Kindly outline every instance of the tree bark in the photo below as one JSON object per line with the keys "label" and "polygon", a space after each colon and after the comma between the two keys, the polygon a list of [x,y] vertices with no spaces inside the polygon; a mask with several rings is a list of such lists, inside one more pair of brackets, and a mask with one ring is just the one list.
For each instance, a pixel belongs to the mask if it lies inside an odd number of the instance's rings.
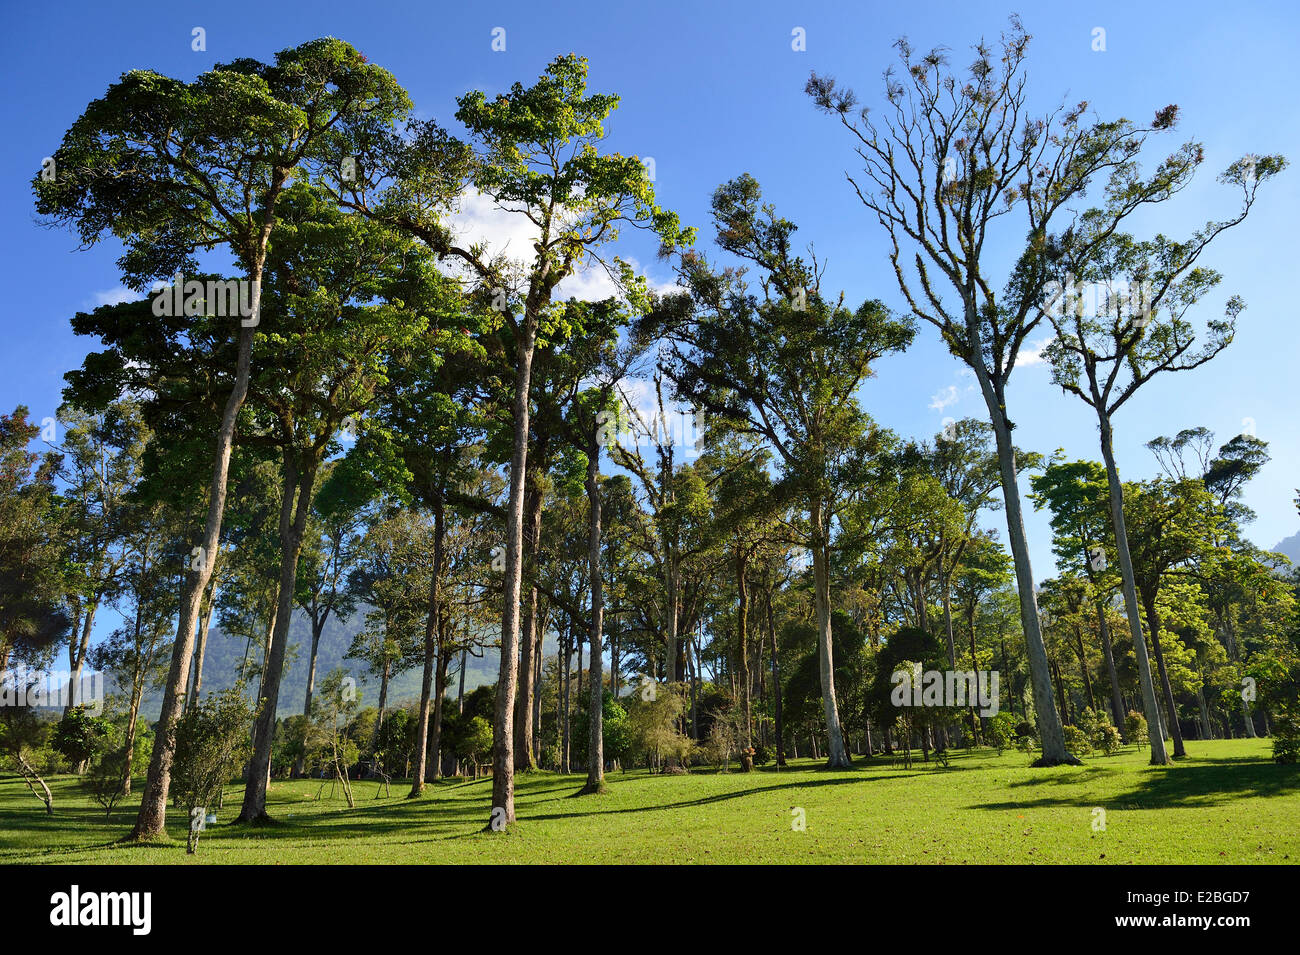
{"label": "tree bark", "polygon": [[433,689],[435,666],[442,656],[437,645],[440,623],[441,582],[445,526],[443,506],[440,499],[434,502],[434,552],[429,591],[429,607],[426,624],[423,668],[411,790],[407,798],[417,798],[423,790],[426,773],[431,696]]}
{"label": "tree bark", "polygon": [[191,707],[201,699],[202,682],[206,645],[210,629],[210,623],[215,607],[215,581],[206,590],[206,600],[201,612],[197,642],[193,659],[193,673],[189,703]]}
{"label": "tree bark", "polygon": [[809,515],[812,532],[812,550],[814,574],[816,618],[818,630],[819,669],[822,691],[824,715],[828,737],[828,768],[850,768],[851,762],[844,745],[835,693],[830,601],[828,530],[821,500],[814,499]]}
{"label": "tree bark", "polygon": [[544,497],[537,463],[545,458],[545,441],[541,441],[530,453],[526,471],[522,579],[528,588],[522,619],[518,676],[518,693],[515,704],[514,725],[514,755],[516,772],[528,772],[537,768],[534,756],[533,670],[539,663],[537,652],[538,613],[537,562]]}
{"label": "tree bark", "polygon": [[783,737],[784,732],[778,647],[772,607],[772,588],[768,587],[765,597],[767,623],[771,647],[771,666],[774,701],[774,722],[776,761],[777,767],[786,765]]}
{"label": "tree bark", "polygon": [[284,497],[280,517],[281,558],[278,602],[270,649],[264,668],[260,706],[256,724],[256,741],[238,822],[267,822],[266,799],[271,760],[276,710],[294,603],[299,555],[315,484],[316,462],[311,461],[300,475],[291,454],[285,452]]}
{"label": "tree bark", "polygon": [[587,450],[587,489],[589,504],[588,554],[591,612],[589,638],[591,646],[588,756],[587,761],[587,781],[583,793],[599,793],[604,787],[603,710],[603,617],[604,610],[603,583],[600,562],[602,540],[602,504],[599,480],[599,446],[596,439],[597,430],[593,428]]}
{"label": "tree bark", "polygon": [[[986,373],[976,370],[994,431],[1008,530],[1008,540],[1012,552],[1035,706],[1035,715],[1043,755],[1034,765],[1078,764],[1079,760],[1065,749],[1060,718],[1056,710],[1046,650],[1040,626],[1033,576],[1023,522],[1021,501],[1015,462],[1015,452],[1003,405]],[[982,368],[982,357],[976,354],[976,364]]]}
{"label": "tree bark", "polygon": [[1123,707],[1117,670],[1114,659],[1113,649],[1105,613],[1104,603],[1098,599],[1097,604],[1098,622],[1111,689],[1111,705],[1114,712],[1113,722],[1120,734],[1123,742],[1129,742],[1124,726],[1127,714]]}
{"label": "tree bark", "polygon": [[1120,565],[1125,605],[1134,646],[1144,710],[1149,720],[1149,735],[1151,752],[1150,765],[1166,765],[1170,762],[1164,743],[1164,735],[1159,726],[1159,712],[1136,591],[1136,586],[1123,509],[1123,491],[1113,453],[1111,426],[1105,414],[1099,413],[1100,441],[1108,482],[1112,523],[1115,534],[1117,555]]}
{"label": "tree bark", "polygon": [[[252,348],[256,325],[247,326],[241,322],[235,378],[224,409],[216,441],[213,468],[208,491],[209,505],[201,548],[201,566],[188,574],[181,598],[177,634],[161,707],[144,795],[130,839],[147,840],[164,834],[171,768],[175,746],[175,726],[183,707],[200,600],[214,569],[227,491],[227,482],[236,424],[249,387]],[[248,272],[252,284],[251,312],[260,317],[261,287],[267,242],[274,225],[274,211],[269,211],[264,217],[260,230],[260,246]],[[278,170],[268,200],[273,203],[284,181]]]}
{"label": "tree bark", "polygon": [[1156,657],[1158,672],[1168,715],[1168,721],[1174,744],[1173,758],[1185,757],[1185,748],[1172,687],[1164,661],[1159,637],[1160,621],[1156,605],[1156,595],[1152,590],[1143,594],[1154,653]]}
{"label": "tree bark", "polygon": [[506,527],[506,558],[499,674],[495,701],[494,724],[492,813],[485,829],[497,832],[515,820],[514,795],[514,705],[517,687],[520,631],[520,608],[525,475],[528,454],[530,381],[536,331],[535,319],[526,316],[519,329],[516,359],[516,380],[513,412],[514,430]]}

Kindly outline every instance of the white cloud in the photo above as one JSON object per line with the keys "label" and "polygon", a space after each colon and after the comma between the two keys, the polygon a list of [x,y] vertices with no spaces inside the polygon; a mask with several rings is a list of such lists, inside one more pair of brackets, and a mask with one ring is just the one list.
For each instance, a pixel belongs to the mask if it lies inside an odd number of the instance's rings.
{"label": "white cloud", "polygon": [[1025,342],[1021,347],[1016,356],[1015,368],[1028,367],[1045,363],[1047,359],[1043,353],[1052,338],[1048,337],[1035,342]]}
{"label": "white cloud", "polygon": [[96,307],[108,305],[115,305],[137,300],[141,297],[138,293],[121,285],[114,288],[93,293],[94,302]]}
{"label": "white cloud", "polygon": [[[531,262],[534,254],[533,247],[540,237],[540,230],[520,211],[499,206],[494,200],[474,190],[467,190],[460,198],[459,208],[450,218],[451,231],[461,243],[469,245],[480,243],[485,245],[489,256],[503,255],[512,260],[524,263]],[[617,295],[617,287],[607,270],[599,262],[590,262],[586,268],[562,281],[556,289],[556,299],[576,298],[580,300],[593,301]],[[649,279],[648,286],[660,294],[677,288],[673,282],[660,283]],[[638,262],[628,256],[628,261],[638,273],[642,272]]]}
{"label": "white cloud", "polygon": [[955,385],[949,385],[947,388],[943,389],[932,397],[929,407],[933,410],[942,412],[949,406],[956,403],[960,397],[958,389]]}

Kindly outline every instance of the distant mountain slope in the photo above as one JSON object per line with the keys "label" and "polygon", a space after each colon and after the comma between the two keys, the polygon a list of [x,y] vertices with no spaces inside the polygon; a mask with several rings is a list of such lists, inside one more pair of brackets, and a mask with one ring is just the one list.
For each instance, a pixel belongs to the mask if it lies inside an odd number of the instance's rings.
{"label": "distant mountain slope", "polygon": [[1286,556],[1295,564],[1300,565],[1300,532],[1298,532],[1286,538],[1270,549],[1273,552],[1280,553]]}
{"label": "distant mountain slope", "polygon": [[[363,706],[376,704],[379,692],[379,680],[369,674],[362,662],[344,656],[364,622],[364,610],[360,609],[345,622],[331,616],[323,632],[317,660],[317,685],[334,667],[342,667],[356,679]],[[302,614],[296,612],[290,626],[289,645],[277,708],[278,717],[303,713],[305,698],[311,635],[310,621]],[[246,650],[251,665],[260,659],[260,647],[248,647],[246,638],[228,636],[214,626],[208,635],[203,674],[204,693],[234,686],[244,664]],[[389,680],[389,706],[418,701],[421,687],[421,668],[417,666]],[[481,658],[469,657],[466,678],[466,692],[481,685],[496,682],[499,660],[496,650],[490,649]],[[147,696],[144,707],[147,716],[156,718],[161,706],[161,690]]]}

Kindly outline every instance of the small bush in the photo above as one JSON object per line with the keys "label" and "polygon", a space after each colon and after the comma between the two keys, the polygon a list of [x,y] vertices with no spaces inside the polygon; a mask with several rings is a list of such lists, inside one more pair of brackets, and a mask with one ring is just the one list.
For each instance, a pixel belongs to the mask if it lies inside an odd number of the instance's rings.
{"label": "small bush", "polygon": [[1092,744],[1086,732],[1076,726],[1067,724],[1063,728],[1063,736],[1066,749],[1076,755],[1086,755],[1092,753]]}
{"label": "small bush", "polygon": [[1121,749],[1123,744],[1122,739],[1118,731],[1113,725],[1108,724],[1103,728],[1100,742],[1095,745],[1107,755],[1113,755]]}
{"label": "small bush", "polygon": [[1080,718],[1080,728],[1087,736],[1093,750],[1100,750],[1110,755],[1118,751],[1122,743],[1119,733],[1111,722],[1109,716],[1104,710],[1096,711],[1091,708],[1086,708]]}
{"label": "small bush", "polygon": [[1009,712],[1000,712],[986,721],[986,737],[991,745],[995,748],[999,755],[1009,746],[1014,744],[1017,734],[1016,718],[1014,714]]}
{"label": "small bush", "polygon": [[1148,725],[1143,715],[1135,710],[1130,710],[1125,720],[1125,736],[1129,742],[1141,746],[1149,741]]}
{"label": "small bush", "polygon": [[1288,715],[1283,717],[1275,716],[1271,724],[1273,757],[1276,762],[1283,764],[1294,764],[1300,761],[1300,719],[1293,716]]}

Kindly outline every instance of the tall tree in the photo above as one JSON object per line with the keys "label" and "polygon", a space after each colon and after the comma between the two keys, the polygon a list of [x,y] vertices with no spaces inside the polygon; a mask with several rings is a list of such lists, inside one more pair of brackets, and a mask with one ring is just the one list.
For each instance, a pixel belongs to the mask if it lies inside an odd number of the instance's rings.
{"label": "tall tree", "polygon": [[[487,828],[500,830],[514,821],[514,713],[518,675],[525,483],[528,454],[532,364],[539,334],[564,335],[550,323],[554,317],[553,297],[560,282],[592,265],[620,275],[600,254],[625,226],[648,229],[668,248],[692,241],[693,233],[682,229],[676,215],[657,206],[647,168],[637,158],[599,152],[606,120],[618,104],[618,96],[587,93],[587,60],[571,54],[555,58],[530,88],[517,83],[494,99],[477,90],[459,97],[456,118],[468,131],[468,147],[452,140],[432,122],[418,127],[410,139],[397,145],[377,138],[361,164],[372,171],[341,190],[356,207],[389,219],[426,241],[438,253],[461,264],[484,299],[498,311],[513,348],[512,445],[509,467],[501,653],[494,726],[492,813]],[[522,217],[533,234],[532,259],[514,263],[482,245],[457,243],[440,211],[427,200],[459,177],[500,210]]]}
{"label": "tall tree", "polygon": [[[1150,180],[1143,181],[1133,157],[1113,171],[1104,205],[1086,210],[1060,237],[1048,237],[1045,259],[1054,279],[1042,306],[1056,334],[1045,350],[1056,384],[1094,409],[1109,488],[1116,549],[1129,625],[1133,638],[1145,708],[1154,713],[1155,693],[1143,631],[1120,478],[1113,448],[1113,417],[1145,384],[1163,373],[1189,371],[1206,364],[1231,343],[1243,302],[1235,296],[1228,300],[1223,318],[1207,321],[1207,337],[1198,348],[1196,329],[1186,316],[1220,282],[1220,274],[1197,264],[1205,249],[1219,235],[1244,221],[1253,206],[1260,183],[1286,168],[1283,157],[1244,158],[1231,165],[1219,179],[1242,189],[1242,205],[1233,219],[1212,221],[1186,241],[1172,240],[1161,234],[1150,240],[1137,240],[1119,228],[1132,209],[1169,200],[1189,183],[1204,156],[1199,143],[1189,142],[1161,163]],[[1157,115],[1151,128],[1170,131],[1176,124],[1178,107],[1168,106]],[[1153,765],[1167,762],[1160,733],[1151,733]],[[1182,755],[1182,738],[1175,725],[1175,756]]]}
{"label": "tall tree", "polygon": [[141,840],[163,835],[175,724],[183,706],[200,603],[218,550],[235,429],[248,389],[267,253],[281,197],[292,179],[328,155],[356,152],[350,142],[374,135],[410,109],[409,100],[391,76],[342,41],[325,37],[279,53],[273,65],[243,58],[217,67],[188,83],[142,69],[128,73],[72,125],[54,156],[55,176],[34,178],[38,212],[73,227],[87,246],[112,233],[127,246],[119,263],[129,286],[143,291],[155,279],[194,270],[197,251],[224,245],[243,269],[248,285],[240,307],[236,366],[216,435],[205,525],[198,545],[200,556],[186,578],[173,654],[144,798],[132,835]]}
{"label": "tall tree", "polygon": [[839,300],[822,296],[817,261],[807,262],[790,247],[795,225],[761,202],[761,189],[752,177],[744,175],[718,188],[711,202],[719,247],[760,270],[758,292],[747,283],[743,269],[714,270],[700,254],[682,256],[680,273],[690,292],[669,297],[659,316],[652,316],[672,341],[673,363],[668,369],[680,397],[731,422],[735,428],[768,442],[776,453],[788,492],[805,506],[814,576],[820,679],[830,767],[849,767],[835,694],[830,583],[836,507],[846,488],[856,486],[871,452],[870,423],[858,403],[857,390],[881,356],[906,348],[914,334],[910,321],[893,318],[879,301],[868,301],[852,311]]}
{"label": "tall tree", "polygon": [[[995,47],[981,41],[964,76],[952,68],[943,47],[918,56],[905,39],[896,42],[904,74],[885,74],[886,115],[878,122],[867,108],[855,112],[857,96],[828,77],[811,76],[806,88],[818,109],[837,117],[854,138],[864,173],[848,177],[857,195],[891,237],[890,257],[902,292],[913,314],[935,327],[949,350],[973,371],[993,427],[1043,755],[1037,765],[1078,762],[1065,748],[1034,596],[1034,580],[1025,532],[1012,436],[1015,425],[1007,400],[1008,381],[1028,340],[1043,320],[1044,291],[1053,277],[1048,256],[1051,232],[1076,215],[1075,206],[1098,177],[1107,177],[1107,195],[1115,199],[1093,223],[1099,235],[1118,228],[1125,216],[1168,193],[1171,170],[1164,165],[1149,181],[1136,177],[1132,161],[1150,134],[1168,126],[1162,115],[1147,128],[1125,120],[1087,122],[1086,103],[1031,116],[1024,68],[1031,37],[1015,16]],[[994,277],[991,247],[1000,237],[997,227],[1018,211],[1023,214],[1009,241],[1025,243],[1003,282]]]}

